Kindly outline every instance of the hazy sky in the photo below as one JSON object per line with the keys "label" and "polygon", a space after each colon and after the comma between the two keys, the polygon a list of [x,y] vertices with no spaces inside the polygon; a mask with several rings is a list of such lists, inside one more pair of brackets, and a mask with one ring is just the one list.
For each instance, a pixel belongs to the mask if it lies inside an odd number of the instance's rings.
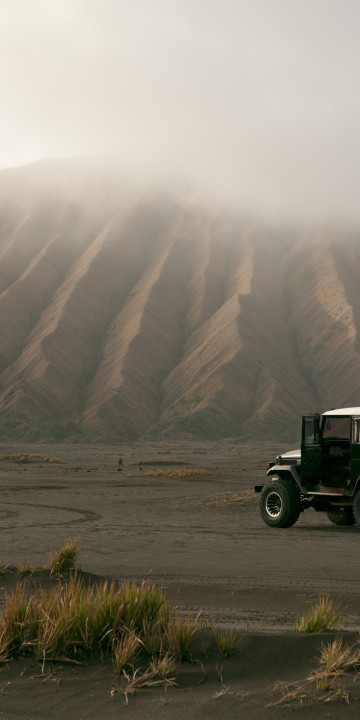
{"label": "hazy sky", "polygon": [[158,175],[171,173],[205,185],[241,207],[256,207],[273,214],[360,219],[360,0],[0,0],[0,57],[1,61],[0,168],[21,164],[40,158],[115,153],[124,165]]}

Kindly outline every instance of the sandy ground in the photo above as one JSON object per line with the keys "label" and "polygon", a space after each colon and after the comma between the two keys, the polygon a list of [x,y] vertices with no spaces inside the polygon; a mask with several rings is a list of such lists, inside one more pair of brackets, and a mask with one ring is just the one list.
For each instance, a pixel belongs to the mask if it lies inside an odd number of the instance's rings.
{"label": "sandy ground", "polygon": [[[350,703],[304,699],[290,704],[274,705],[282,696],[280,683],[300,681],[316,666],[316,659],[323,637],[294,633],[294,620],[322,592],[343,603],[343,634],[353,640],[360,625],[360,577],[359,570],[360,528],[336,528],[323,515],[308,510],[292,529],[270,530],[262,522],[252,488],[264,479],[264,465],[281,448],[268,446],[243,446],[228,444],[153,443],[124,447],[0,445],[0,454],[24,451],[59,457],[63,464],[0,462],[0,515],[2,560],[14,567],[26,560],[41,569],[51,551],[67,540],[80,535],[82,571],[97,575],[134,579],[150,578],[165,587],[168,598],[184,615],[201,610],[204,629],[193,652],[196,662],[179,667],[177,675],[179,687],[168,690],[141,690],[126,703],[121,685],[108,662],[75,668],[52,665],[42,675],[40,666],[30,660],[3,664],[0,669],[0,718],[84,718],[117,718],[123,714],[130,718],[229,718],[292,717],[295,711],[305,718],[354,718],[360,715],[360,684],[349,678]],[[231,658],[221,658],[210,627],[236,627],[240,641]],[[0,577],[0,599],[21,577],[13,568]],[[47,581],[43,572],[37,572],[31,580],[34,586]],[[189,473],[184,477],[168,476],[174,469]],[[169,460],[184,463],[175,466],[165,463]],[[199,661],[202,656],[206,677]],[[118,468],[119,454],[124,464]]]}

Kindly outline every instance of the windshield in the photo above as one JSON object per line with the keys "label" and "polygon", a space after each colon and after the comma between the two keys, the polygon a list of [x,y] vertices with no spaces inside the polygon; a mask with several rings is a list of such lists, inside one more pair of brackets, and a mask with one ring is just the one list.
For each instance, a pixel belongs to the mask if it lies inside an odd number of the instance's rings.
{"label": "windshield", "polygon": [[322,436],[324,439],[327,438],[350,439],[350,417],[337,417],[329,416],[325,417],[322,432]]}

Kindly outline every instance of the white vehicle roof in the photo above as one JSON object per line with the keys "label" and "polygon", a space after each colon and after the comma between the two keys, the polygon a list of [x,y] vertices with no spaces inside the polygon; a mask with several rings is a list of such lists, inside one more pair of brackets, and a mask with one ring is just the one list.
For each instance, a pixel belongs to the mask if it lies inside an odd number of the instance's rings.
{"label": "white vehicle roof", "polygon": [[353,407],[351,408],[344,408],[331,410],[326,412],[322,413],[323,416],[356,416],[360,417],[360,407]]}

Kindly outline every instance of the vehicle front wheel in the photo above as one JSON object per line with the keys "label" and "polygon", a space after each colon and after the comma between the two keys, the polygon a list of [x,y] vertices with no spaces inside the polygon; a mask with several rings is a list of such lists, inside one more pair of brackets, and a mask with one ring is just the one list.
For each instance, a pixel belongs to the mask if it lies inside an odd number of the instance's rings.
{"label": "vehicle front wheel", "polygon": [[326,514],[328,518],[334,525],[341,526],[350,526],[355,523],[355,519],[353,509],[352,507],[346,507],[342,508],[338,508],[327,511]]}
{"label": "vehicle front wheel", "polygon": [[301,505],[299,489],[291,480],[287,480],[279,478],[265,487],[262,492],[260,498],[260,510],[263,520],[269,527],[284,528],[292,526],[297,520],[301,511]]}

